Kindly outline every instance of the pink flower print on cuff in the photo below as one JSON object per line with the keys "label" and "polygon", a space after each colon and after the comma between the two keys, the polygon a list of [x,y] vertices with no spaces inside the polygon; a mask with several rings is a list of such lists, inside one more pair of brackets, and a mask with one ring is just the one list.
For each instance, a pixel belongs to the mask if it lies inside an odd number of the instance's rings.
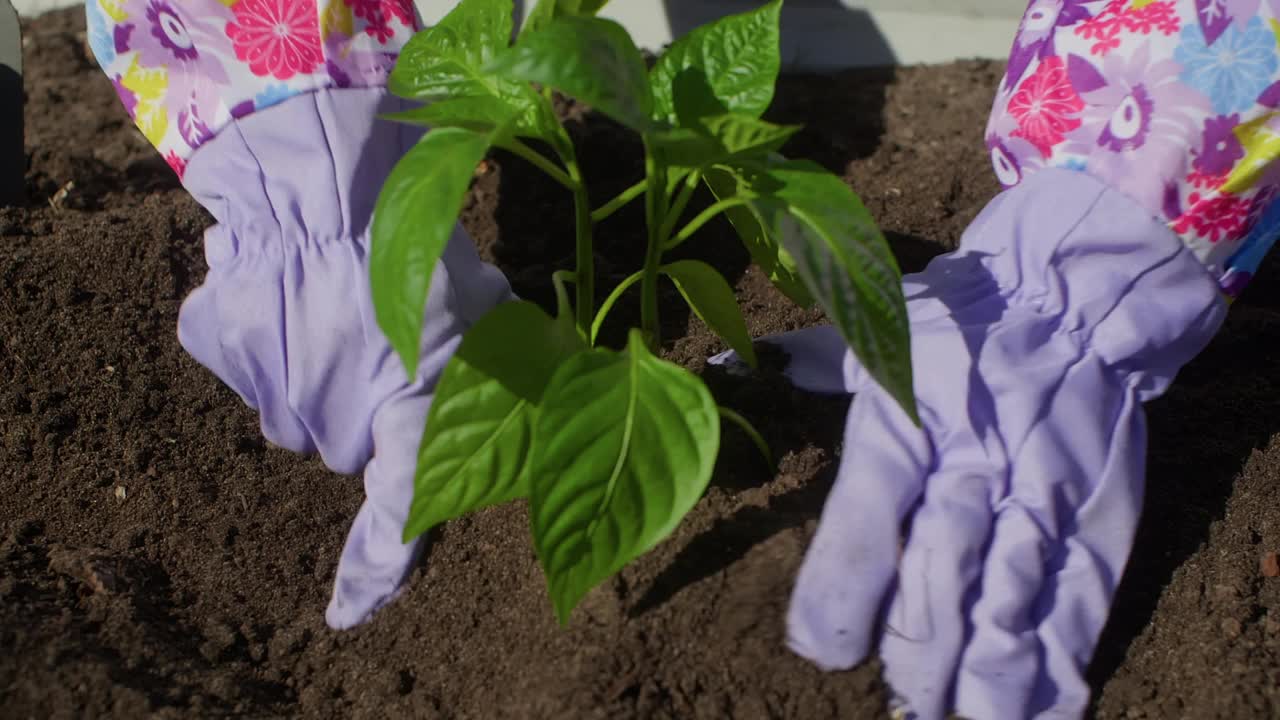
{"label": "pink flower print on cuff", "polygon": [[1081,120],[1076,116],[1084,106],[1068,79],[1065,65],[1060,57],[1052,57],[1044,60],[1028,78],[1021,83],[1008,102],[1007,111],[1015,119],[1017,126],[1010,135],[1028,140],[1045,158],[1051,155],[1054,147],[1064,141],[1067,133],[1080,126]]}
{"label": "pink flower print on cuff", "polygon": [[87,13],[95,28],[94,52],[134,122],[180,176],[192,154],[230,122],[276,104],[296,94],[329,87],[383,87],[400,49],[421,26],[411,0],[87,0]]}
{"label": "pink flower print on cuff", "polygon": [[1185,5],[1185,0],[1112,0],[1073,31],[1080,38],[1091,41],[1088,45],[1088,54],[1094,56],[1104,56],[1115,50],[1123,50],[1122,45],[1126,42],[1150,36],[1173,36],[1182,26],[1185,9],[1178,6],[1180,1]]}
{"label": "pink flower print on cuff", "polygon": [[[1131,197],[1169,226],[1233,295],[1253,276],[1262,247],[1269,249],[1279,231],[1280,212],[1268,212],[1280,186],[1280,0],[1112,0],[1084,3],[1063,0],[1032,0],[1011,54],[1008,77],[997,94],[985,141],[997,178],[1008,188],[1045,166],[1085,171]],[[1250,252],[1240,252],[1247,240]]]}
{"label": "pink flower print on cuff", "polygon": [[237,59],[247,64],[253,74],[287,80],[297,75],[310,74],[323,63],[319,18],[315,11],[314,3],[282,0],[242,0],[234,6],[235,21],[226,26],[226,33],[233,43]]}

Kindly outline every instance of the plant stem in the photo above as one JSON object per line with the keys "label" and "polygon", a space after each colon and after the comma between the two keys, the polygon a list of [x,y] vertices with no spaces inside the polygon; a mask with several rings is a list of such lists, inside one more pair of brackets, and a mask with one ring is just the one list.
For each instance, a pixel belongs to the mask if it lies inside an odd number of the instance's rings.
{"label": "plant stem", "polygon": [[576,266],[574,275],[576,291],[576,322],[584,336],[589,330],[594,314],[594,261],[591,232],[592,228],[589,199],[571,142],[565,137],[552,138],[552,142],[567,170],[558,169],[551,161],[516,138],[507,139],[500,146],[520,156],[536,166],[573,193],[575,214]]}
{"label": "plant stem", "polygon": [[499,142],[499,146],[521,157],[545,172],[557,182],[571,191],[575,191],[581,183],[574,180],[569,174],[557,167],[547,158],[516,138],[510,138],[503,142]]}
{"label": "plant stem", "polygon": [[664,223],[660,234],[661,242],[665,244],[670,237],[675,225],[679,220],[697,188],[701,175],[699,171],[693,171],[686,178],[680,192],[675,199]]}
{"label": "plant stem", "polygon": [[565,287],[566,282],[576,282],[575,272],[565,270],[559,270],[552,273],[552,281],[557,300],[558,314],[562,315],[569,311],[571,307],[567,291]]}
{"label": "plant stem", "polygon": [[591,220],[597,224],[608,217],[639,195],[644,192],[647,186],[647,180],[641,180],[624,191],[604,205],[591,213]]}
{"label": "plant stem", "polygon": [[576,320],[580,331],[585,335],[591,327],[594,317],[594,260],[592,232],[593,228],[589,196],[571,145],[562,158],[573,184],[573,190],[575,222],[575,253]]}
{"label": "plant stem", "polygon": [[738,426],[756,446],[763,456],[771,473],[776,473],[777,470],[768,444],[750,422],[744,417],[732,410],[723,406],[717,406],[720,415],[724,419]]}
{"label": "plant stem", "polygon": [[648,241],[642,279],[641,329],[652,351],[657,352],[661,343],[657,290],[658,272],[663,250],[661,232],[668,211],[667,182],[667,168],[657,162],[646,138],[645,145],[645,158],[647,187],[646,196],[646,222],[648,233]]}
{"label": "plant stem", "polygon": [[615,288],[604,301],[596,315],[590,330],[590,344],[594,346],[599,331],[610,310],[627,290],[643,277],[643,271],[638,271],[627,278]]}
{"label": "plant stem", "polygon": [[678,246],[699,230],[704,225],[718,214],[734,207],[747,204],[748,199],[738,196],[733,196],[716,202],[701,212],[686,225],[672,238],[664,244],[663,250],[669,250]]}

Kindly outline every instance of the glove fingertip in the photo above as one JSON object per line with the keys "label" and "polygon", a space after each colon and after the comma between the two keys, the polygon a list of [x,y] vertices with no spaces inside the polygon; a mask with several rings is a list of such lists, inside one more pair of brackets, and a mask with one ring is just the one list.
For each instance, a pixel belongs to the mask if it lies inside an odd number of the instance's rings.
{"label": "glove fingertip", "polygon": [[734,350],[726,350],[707,359],[706,364],[723,368],[730,375],[741,377],[746,377],[752,375],[752,370],[749,364]]}
{"label": "glove fingertip", "polygon": [[792,599],[787,618],[786,646],[792,651],[827,672],[849,670],[864,660],[867,654],[867,641],[851,628],[833,627],[823,608],[817,604],[806,601],[801,595]]}
{"label": "glove fingertip", "polygon": [[379,595],[371,598],[366,595],[357,594],[353,597],[337,586],[325,613],[326,624],[333,630],[342,631],[352,629],[369,621],[380,610],[395,600],[401,593],[404,588],[398,588],[388,593]]}

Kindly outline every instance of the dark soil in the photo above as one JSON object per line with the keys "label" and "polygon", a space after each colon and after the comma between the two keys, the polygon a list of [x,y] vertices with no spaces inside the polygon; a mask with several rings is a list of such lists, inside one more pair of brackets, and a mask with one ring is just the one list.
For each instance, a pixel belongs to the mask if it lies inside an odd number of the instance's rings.
{"label": "dark soil", "polygon": [[[27,26],[28,206],[0,211],[0,529],[0,715],[7,717],[183,717],[228,716],[546,718],[873,718],[883,716],[884,692],[874,663],[844,674],[821,674],[782,648],[782,620],[790,585],[832,477],[846,401],[808,396],[773,378],[749,384],[702,367],[721,344],[668,297],[665,327],[669,356],[703,372],[719,397],[755,421],[782,461],[776,477],[765,472],[747,441],[730,430],[712,488],[673,539],[588,597],[567,631],[555,626],[528,538],[523,506],[500,507],[445,526],[399,601],[355,632],[329,632],[322,617],[338,552],[361,497],[360,480],[263,444],[254,414],[181,350],[173,333],[179,303],[204,274],[200,235],[209,220],[125,117],[106,79],[85,55],[79,11],[42,16]],[[1280,718],[1280,577],[1280,416],[1280,269],[1273,264],[1233,310],[1225,332],[1151,411],[1147,518],[1093,669],[1099,718]],[[815,159],[849,179],[881,222],[908,272],[949,247],[995,190],[980,138],[999,64],[963,64],[784,79],[772,115],[809,125],[786,152]],[[497,155],[481,171],[464,220],[483,249],[507,271],[521,294],[545,302],[547,269],[569,260],[568,199],[518,161]],[[726,226],[718,223],[688,252],[711,259],[733,279],[755,335],[813,324],[819,316],[791,308],[748,263]],[[640,153],[603,120],[567,107],[601,200],[637,178]],[[639,265],[640,219],[625,212],[601,228],[601,285],[610,285]]]}

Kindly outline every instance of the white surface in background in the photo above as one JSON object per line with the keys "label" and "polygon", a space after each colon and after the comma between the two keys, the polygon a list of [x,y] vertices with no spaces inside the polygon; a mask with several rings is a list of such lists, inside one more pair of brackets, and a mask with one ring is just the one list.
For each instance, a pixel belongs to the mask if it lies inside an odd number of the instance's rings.
{"label": "white surface in background", "polygon": [[[883,62],[883,51],[887,48],[899,64],[933,64],[973,58],[1005,59],[1028,0],[823,0],[785,0],[784,11],[783,65],[793,69],[822,70]],[[656,51],[674,40],[666,8],[684,2],[680,12],[705,18],[745,11],[760,5],[763,0],[613,0],[600,14],[626,26],[640,47]],[[448,0],[415,0],[428,25],[442,18],[455,3]],[[875,32],[869,39],[868,19]],[[526,13],[534,1],[525,0]]]}
{"label": "white surface in background", "polygon": [[12,0],[12,3],[20,15],[29,16],[39,14],[43,12],[82,4],[83,0]]}
{"label": "white surface in background", "polygon": [[[783,48],[785,65],[795,68],[820,69],[863,64],[858,42],[851,42],[852,27],[848,8],[864,9],[900,64],[940,63],[962,58],[1005,58],[1027,0],[838,0],[843,7],[833,6],[832,0],[788,0],[786,6],[795,19],[789,30],[790,37],[804,37],[804,43],[791,43]],[[626,25],[640,47],[657,50],[673,40],[663,0],[614,0],[602,14]],[[80,5],[84,0],[12,0],[19,13],[28,16],[55,9]],[[728,14],[757,6],[760,0],[678,0],[687,3],[700,3]],[[437,21],[456,3],[449,0],[415,0],[428,25]]]}

